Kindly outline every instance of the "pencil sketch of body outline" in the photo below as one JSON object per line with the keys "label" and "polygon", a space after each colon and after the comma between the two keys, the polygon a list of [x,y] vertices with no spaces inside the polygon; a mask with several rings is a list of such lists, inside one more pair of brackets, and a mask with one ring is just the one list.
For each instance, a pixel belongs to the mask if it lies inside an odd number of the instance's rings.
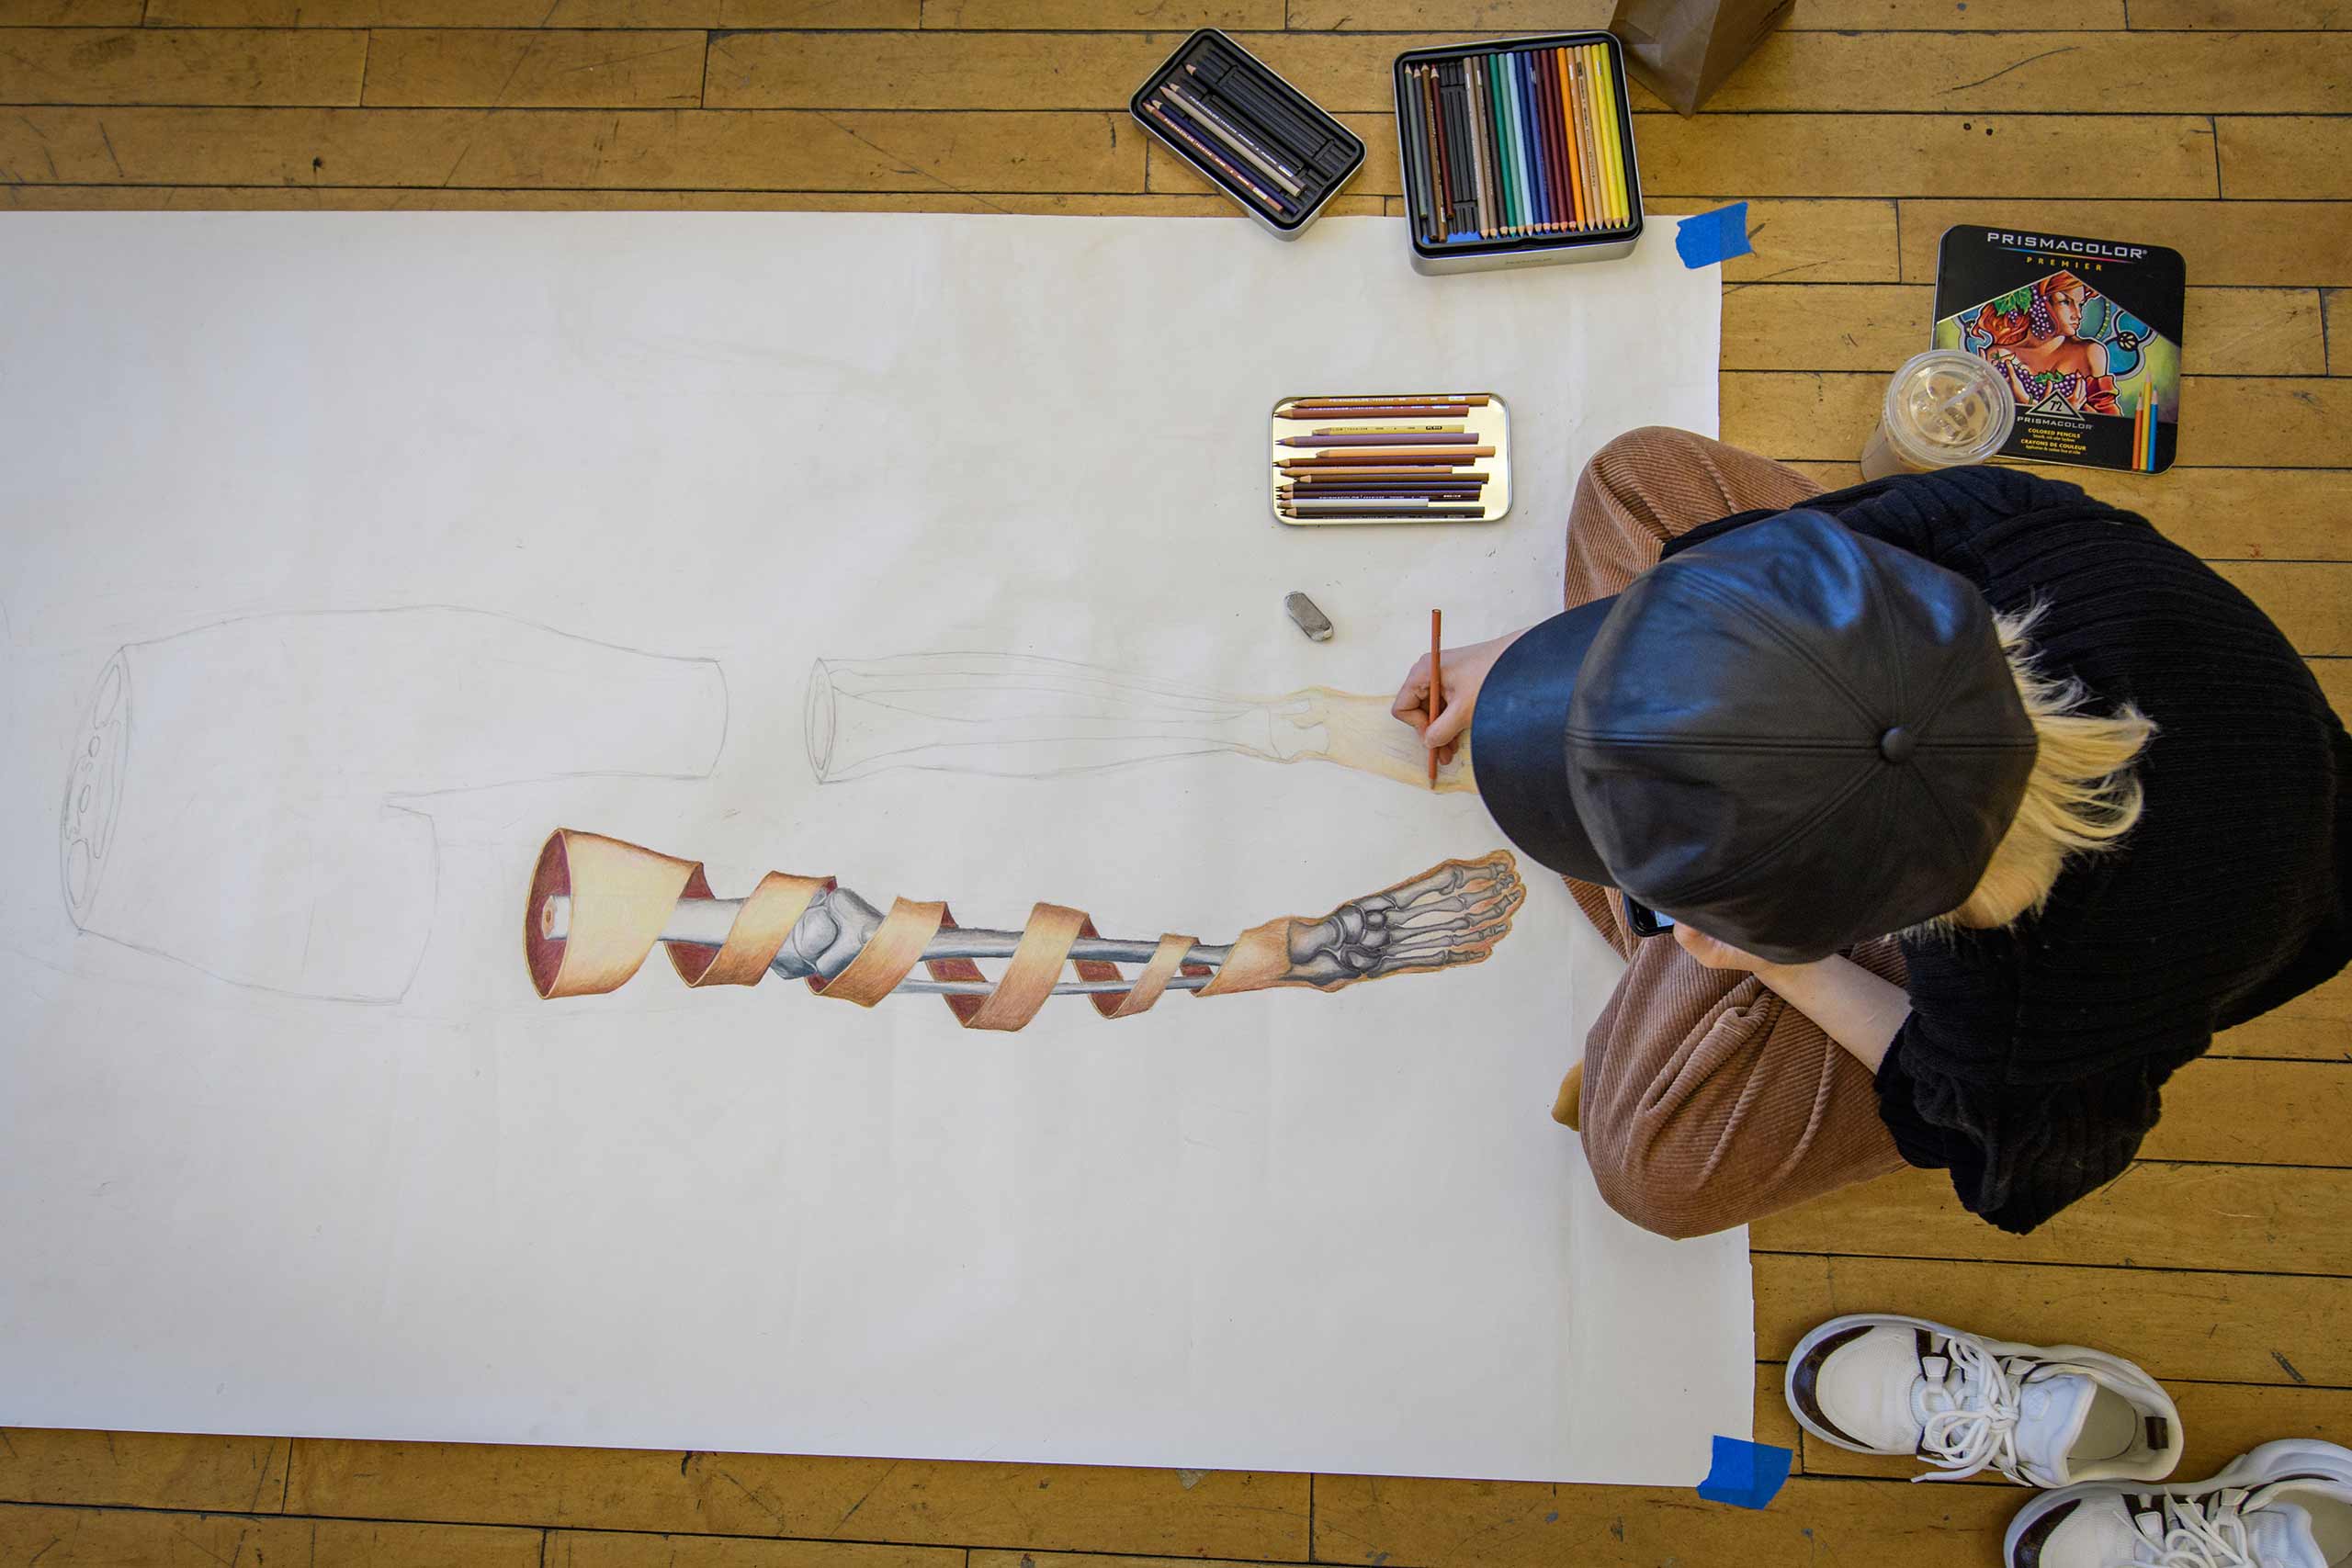
{"label": "pencil sketch of body outline", "polygon": [[[1173,932],[1150,940],[1099,937],[1083,911],[1040,902],[1021,931],[960,927],[944,903],[896,899],[887,914],[830,877],[768,873],[744,898],[715,897],[701,864],[604,835],[559,828],[542,845],[524,908],[524,954],[535,989],[547,999],[605,994],[628,982],[658,943],[686,986],[755,985],[770,976],[805,981],[815,995],[872,1006],[890,996],[938,995],[962,1027],[1017,1031],[1051,998],[1083,996],[1108,1020],[1139,1015],[1172,989],[1208,997],[1290,986],[1330,993],[1367,981],[1478,964],[1507,937],[1526,894],[1512,854],[1500,849],[1471,861],[1451,860],[1317,917],[1275,917],[1219,945]],[[1006,961],[998,978],[983,976],[978,959]],[[1136,976],[1121,975],[1121,964],[1144,965]]]}
{"label": "pencil sketch of body outline", "polygon": [[[812,773],[821,784],[836,784],[898,768],[1023,778],[1065,777],[1208,754],[1229,753],[1281,763],[1320,761],[1426,789],[1426,753],[1416,738],[1393,717],[1388,698],[1316,686],[1268,697],[1238,695],[1078,661],[1028,655],[966,650],[855,660],[818,659],[810,671],[804,705],[804,741]],[[1466,745],[1439,773],[1440,792],[1474,789]]]}
{"label": "pencil sketch of body outline", "polygon": [[[266,612],[228,617],[120,647],[106,660],[70,757],[60,820],[60,897],[76,931],[173,962],[233,986],[281,995],[370,1006],[397,1005],[415,980],[428,949],[440,882],[440,844],[434,817],[413,802],[512,784],[596,777],[698,780],[710,778],[726,749],[730,706],[724,670],[715,659],[662,654],[560,630],[527,618],[457,604],[427,604],[349,610]],[[332,792],[320,778],[315,799],[280,786],[303,771],[299,746],[248,759],[255,794],[265,780],[322,831],[321,852],[356,856],[365,828],[406,821],[422,839],[410,858],[412,919],[393,951],[362,962],[339,979],[319,987],[276,976],[266,957],[240,964],[198,951],[207,913],[186,903],[192,887],[124,886],[157,878],[154,864],[123,866],[119,840],[127,795],[187,789],[178,817],[195,816],[205,786],[245,805],[234,780],[192,778],[166,736],[151,761],[135,721],[143,682],[173,687],[166,707],[215,703],[215,715],[232,724],[255,694],[178,667],[202,665],[208,653],[232,665],[254,650],[222,647],[243,628],[257,636],[273,626],[346,632],[343,660],[364,669],[391,648],[366,648],[371,632],[411,629],[412,667],[384,673],[414,704],[472,705],[463,716],[508,741],[531,732],[530,716],[483,678],[484,662],[463,663],[447,681],[424,679],[435,662],[458,662],[464,630],[496,631],[538,656],[565,655],[610,669],[620,663],[678,695],[679,730],[696,732],[683,767],[492,765],[471,776],[418,746],[395,771],[410,777],[401,784],[340,777]],[[200,819],[191,829],[149,831],[145,850],[177,858],[217,858],[220,885],[232,885],[277,835],[235,835]],[[556,683],[595,683],[561,671],[553,658],[537,672]],[[355,904],[390,896],[382,885],[339,893]],[[316,896],[311,889],[283,886],[260,891],[287,900]],[[579,744],[591,755],[611,741]],[[439,771],[449,783],[413,777]],[[176,894],[179,912],[162,907]],[[311,958],[307,940],[296,965]],[[134,765],[143,776],[126,786]],[[171,721],[190,728],[184,712]]]}

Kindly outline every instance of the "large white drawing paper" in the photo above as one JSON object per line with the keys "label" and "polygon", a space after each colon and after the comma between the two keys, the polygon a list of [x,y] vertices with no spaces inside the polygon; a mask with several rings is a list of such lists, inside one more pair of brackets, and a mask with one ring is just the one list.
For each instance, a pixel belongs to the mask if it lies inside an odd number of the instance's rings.
{"label": "large white drawing paper", "polygon": [[[1406,269],[1391,222],[1336,220],[1282,247],[1233,222],[819,216],[142,216],[0,220],[0,513],[7,552],[0,595],[0,1423],[1680,1483],[1705,1471],[1710,1434],[1746,1432],[1753,1385],[1744,1235],[1668,1245],[1611,1216],[1547,1105],[1613,975],[1555,878],[1510,853],[1455,765],[1433,792],[1385,704],[1440,604],[1461,636],[1487,636],[1555,610],[1571,478],[1600,440],[1646,422],[1713,429],[1719,285],[1652,243],[1627,263],[1427,281]],[[1479,388],[1514,411],[1513,514],[1497,525],[1283,530],[1264,514],[1262,418],[1289,393]],[[1309,591],[1340,631],[1311,645],[1280,610],[1289,590]]]}

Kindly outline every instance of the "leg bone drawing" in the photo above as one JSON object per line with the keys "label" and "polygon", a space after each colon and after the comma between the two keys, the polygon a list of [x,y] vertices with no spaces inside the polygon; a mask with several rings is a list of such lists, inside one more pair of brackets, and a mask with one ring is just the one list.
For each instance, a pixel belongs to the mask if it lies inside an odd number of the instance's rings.
{"label": "leg bone drawing", "polygon": [[[865,660],[820,660],[811,671],[804,713],[809,762],[820,782],[835,783],[888,769],[910,768],[1021,777],[1055,776],[1222,751],[1276,762],[1325,761],[1425,788],[1426,755],[1414,736],[1390,716],[1390,698],[1314,687],[1269,697],[1232,695],[1065,660],[990,652],[908,655]],[[1466,746],[1440,772],[1441,791],[1473,789]]]}
{"label": "leg bone drawing", "polygon": [[[1500,850],[1473,861],[1451,861],[1379,892],[1346,901],[1323,918],[1276,917],[1218,946],[1173,933],[1152,940],[1103,939],[1081,911],[1040,902],[1022,931],[959,927],[944,904],[896,900],[887,914],[833,880],[769,873],[746,898],[714,897],[700,864],[599,835],[560,829],[541,850],[526,910],[526,956],[536,989],[548,998],[610,992],[633,976],[658,942],[687,986],[752,985],[769,975],[805,981],[814,994],[871,1006],[890,995],[940,995],[964,1028],[1018,1030],[1052,997],[1085,996],[1103,1018],[1134,1017],[1171,989],[1212,996],[1288,986],[1329,991],[1386,976],[1428,972],[1482,962],[1507,934],[1525,892],[1512,857]],[[997,979],[981,974],[978,959],[1005,961]],[[1131,978],[1121,964],[1143,965]]]}

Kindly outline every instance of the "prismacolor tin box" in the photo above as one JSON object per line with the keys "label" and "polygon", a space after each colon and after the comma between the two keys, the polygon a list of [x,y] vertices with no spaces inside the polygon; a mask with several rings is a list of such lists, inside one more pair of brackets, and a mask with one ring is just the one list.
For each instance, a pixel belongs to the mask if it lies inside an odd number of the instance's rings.
{"label": "prismacolor tin box", "polygon": [[2014,430],[2002,452],[2018,458],[2146,472],[2163,471],[2174,461],[2179,421],[2185,271],[2181,254],[2166,248],[1963,224],[1946,231],[1940,247],[1933,345],[1974,353],[1995,365],[2018,404]]}

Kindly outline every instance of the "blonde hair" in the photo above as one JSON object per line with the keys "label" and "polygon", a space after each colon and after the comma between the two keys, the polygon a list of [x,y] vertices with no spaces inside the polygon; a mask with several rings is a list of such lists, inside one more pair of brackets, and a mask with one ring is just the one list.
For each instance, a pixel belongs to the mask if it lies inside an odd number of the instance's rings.
{"label": "blonde hair", "polygon": [[2156,725],[2129,704],[2106,716],[2086,712],[2092,696],[2078,679],[2052,677],[2035,667],[2028,635],[2041,611],[2040,605],[2020,615],[1996,614],[1998,638],[2039,742],[2037,758],[2015,817],[1969,898],[1930,926],[1988,929],[2005,926],[2042,908],[2069,856],[2113,851],[2140,818],[2143,805],[2142,785],[2131,770],[2156,732]]}

